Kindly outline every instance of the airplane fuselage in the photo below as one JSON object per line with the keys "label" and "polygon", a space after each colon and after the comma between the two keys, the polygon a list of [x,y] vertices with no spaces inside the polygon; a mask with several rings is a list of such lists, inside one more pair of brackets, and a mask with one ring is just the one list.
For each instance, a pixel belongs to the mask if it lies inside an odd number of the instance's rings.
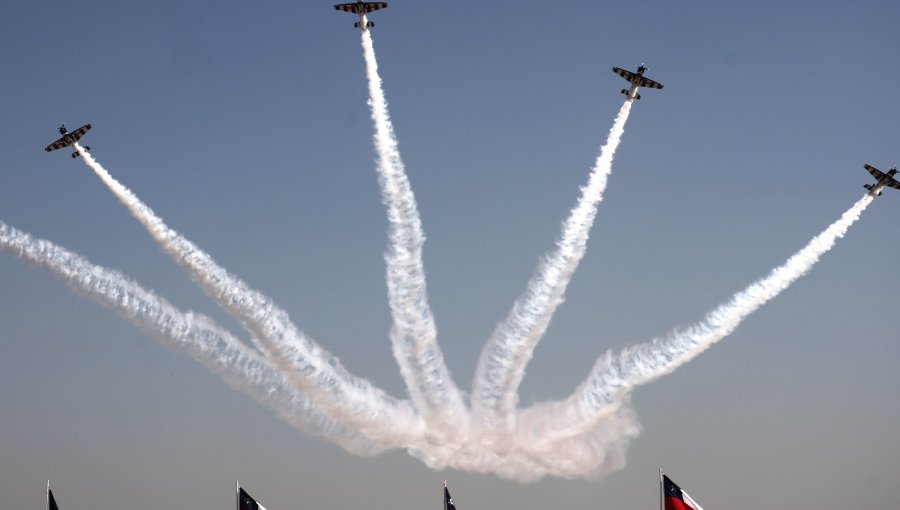
{"label": "airplane fuselage", "polygon": [[357,0],[356,5],[357,14],[359,15],[359,22],[355,23],[354,26],[364,32],[366,29],[374,26],[374,22],[369,22],[366,15],[367,11],[365,3],[363,0]]}
{"label": "airplane fuselage", "polygon": [[868,189],[870,190],[868,195],[873,197],[880,196],[884,188],[887,184],[893,180],[892,176],[890,174],[886,174],[885,176],[880,179],[874,184],[870,185]]}
{"label": "airplane fuselage", "polygon": [[881,196],[883,189],[891,183],[895,181],[894,177],[897,173],[896,167],[884,174],[873,184],[868,184],[863,187],[869,190],[868,196],[874,197]]}
{"label": "airplane fuselage", "polygon": [[640,96],[638,96],[637,92],[639,88],[639,84],[643,78],[644,65],[643,65],[638,68],[638,72],[634,74],[631,80],[631,86],[628,92],[627,96],[630,100]]}
{"label": "airplane fuselage", "polygon": [[[72,158],[76,158],[82,156],[80,148],[78,144],[78,139],[71,133],[65,133],[63,138],[73,149]],[[90,147],[85,147],[88,149]]]}
{"label": "airplane fuselage", "polygon": [[76,140],[72,133],[69,133],[64,124],[58,130],[61,135],[62,135],[61,139],[68,144],[73,144]]}
{"label": "airplane fuselage", "polygon": [[868,196],[875,197],[880,196],[885,185],[879,182],[873,185],[868,186],[869,191]]}
{"label": "airplane fuselage", "polygon": [[626,95],[628,99],[633,99],[637,96],[637,92],[639,88],[638,84],[640,79],[640,75],[637,75]]}

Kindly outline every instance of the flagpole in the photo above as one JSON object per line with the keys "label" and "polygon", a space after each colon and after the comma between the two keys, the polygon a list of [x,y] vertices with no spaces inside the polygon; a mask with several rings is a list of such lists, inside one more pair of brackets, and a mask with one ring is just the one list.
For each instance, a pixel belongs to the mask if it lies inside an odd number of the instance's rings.
{"label": "flagpole", "polygon": [[659,471],[659,483],[660,505],[660,510],[665,510],[664,506],[663,483],[663,475],[660,466]]}

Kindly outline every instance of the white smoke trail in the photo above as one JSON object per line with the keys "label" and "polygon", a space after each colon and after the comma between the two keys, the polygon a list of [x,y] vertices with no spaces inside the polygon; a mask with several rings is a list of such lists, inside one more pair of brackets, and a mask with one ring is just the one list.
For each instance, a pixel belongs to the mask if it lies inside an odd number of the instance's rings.
{"label": "white smoke trail", "polygon": [[496,429],[501,437],[508,437],[508,433],[515,429],[515,411],[518,404],[518,389],[524,377],[525,369],[533,355],[533,350],[545,333],[558,306],[562,303],[565,290],[586,251],[586,244],[612,169],[612,160],[620,143],[633,101],[627,98],[616,117],[605,144],[601,148],[587,183],[576,205],[565,222],[555,250],[543,259],[528,284],[525,293],[518,298],[506,320],[498,326],[481,353],[473,385],[473,409],[478,419],[484,421],[486,427]]}
{"label": "white smoke trail", "polygon": [[539,435],[551,441],[581,435],[593,429],[606,417],[617,409],[635,387],[648,383],[674,371],[735,330],[744,319],[780,293],[797,279],[807,273],[823,254],[830,250],[838,239],[842,238],[874,198],[866,195],[803,248],[767,276],[734,295],[731,300],[710,312],[702,322],[641,345],[626,349],[613,358],[609,353],[599,359],[589,376],[566,401],[539,405],[527,412],[533,418],[529,426],[532,434]]}
{"label": "white smoke trail", "polygon": [[377,166],[383,201],[387,209],[389,228],[389,244],[385,255],[389,301],[393,322],[390,335],[394,354],[411,397],[416,406],[429,426],[457,432],[463,429],[468,415],[462,394],[452,379],[436,340],[437,334],[433,316],[428,303],[422,256],[422,248],[425,239],[414,196],[401,159],[382,87],[370,32],[362,30],[362,41],[370,98],[369,102],[375,131],[374,142],[378,157]]}
{"label": "white smoke trail", "polygon": [[119,272],[92,264],[86,259],[48,241],[37,239],[0,221],[0,250],[5,250],[23,261],[46,270],[75,291],[117,312],[124,318],[147,333],[156,337],[168,348],[188,354],[212,372],[219,374],[227,383],[270,409],[295,428],[334,441],[350,452],[363,455],[375,455],[385,448],[361,436],[355,431],[319,412],[314,405],[291,388],[280,374],[267,362],[207,317],[189,312],[183,313],[164,299],[145,289]]}
{"label": "white smoke trail", "polygon": [[401,445],[409,443],[422,425],[421,420],[408,401],[398,401],[373,386],[369,381],[351,376],[337,359],[295,327],[284,310],[277,307],[271,300],[219,266],[210,256],[168,226],[127,188],[117,181],[79,145],[74,145],[84,161],[118,198],[170,256],[190,273],[195,282],[223,309],[237,318],[254,337],[257,345],[296,389],[313,401],[322,412],[335,419],[354,427],[370,439]]}

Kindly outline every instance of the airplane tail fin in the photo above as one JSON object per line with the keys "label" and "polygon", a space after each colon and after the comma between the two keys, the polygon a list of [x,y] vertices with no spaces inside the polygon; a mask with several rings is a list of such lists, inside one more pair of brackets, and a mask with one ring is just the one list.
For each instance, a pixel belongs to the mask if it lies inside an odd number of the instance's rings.
{"label": "airplane tail fin", "polygon": [[[866,189],[870,191],[870,192],[874,190],[875,189],[875,185],[871,184],[865,184],[864,187]],[[879,190],[877,194],[874,196],[881,196],[882,192],[882,190]]]}

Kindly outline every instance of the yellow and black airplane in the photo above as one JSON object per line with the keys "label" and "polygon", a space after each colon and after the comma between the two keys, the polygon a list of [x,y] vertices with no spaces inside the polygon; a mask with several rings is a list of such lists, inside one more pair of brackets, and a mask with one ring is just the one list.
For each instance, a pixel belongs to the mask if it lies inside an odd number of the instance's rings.
{"label": "yellow and black airplane", "polygon": [[[87,133],[87,131],[91,129],[91,124],[86,124],[72,132],[68,132],[64,124],[59,127],[59,131],[63,136],[46,147],[44,151],[49,152],[58,149],[71,146]],[[75,158],[79,156],[78,152],[74,151],[71,156]],[[85,146],[85,150],[90,150],[90,146]]]}
{"label": "yellow and black airplane", "polygon": [[358,14],[360,19],[359,21],[354,23],[355,27],[364,30],[368,28],[374,27],[374,22],[366,20],[366,14],[370,13],[374,11],[388,7],[387,2],[365,2],[361,0],[358,0],[354,3],[346,3],[333,5],[336,10]]}

